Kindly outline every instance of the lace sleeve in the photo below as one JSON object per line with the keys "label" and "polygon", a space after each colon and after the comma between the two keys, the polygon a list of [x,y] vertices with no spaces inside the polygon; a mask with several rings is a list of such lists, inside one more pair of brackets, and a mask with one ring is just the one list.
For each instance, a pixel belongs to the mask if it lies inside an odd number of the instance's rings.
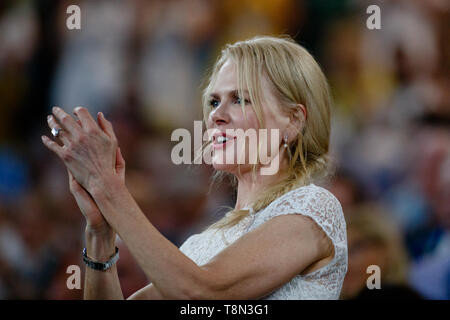
{"label": "lace sleeve", "polygon": [[270,204],[264,211],[260,217],[260,224],[273,218],[273,217],[285,214],[301,214],[312,218],[321,228],[332,241],[335,246],[339,243],[346,242],[346,227],[344,218],[342,208],[339,202],[332,193],[325,189],[311,184],[310,186],[296,189],[289,192],[279,198]]}

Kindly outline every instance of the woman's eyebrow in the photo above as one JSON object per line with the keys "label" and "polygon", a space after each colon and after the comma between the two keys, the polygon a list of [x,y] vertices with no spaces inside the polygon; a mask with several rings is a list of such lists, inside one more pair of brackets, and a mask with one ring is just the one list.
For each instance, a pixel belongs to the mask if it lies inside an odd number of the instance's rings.
{"label": "woman's eyebrow", "polygon": [[[238,96],[239,93],[238,90],[234,89],[236,90],[231,90],[227,92],[229,94],[227,95],[234,96]],[[217,93],[212,93],[211,92],[210,97],[216,98],[214,99],[219,99],[220,97],[221,96]],[[244,89],[243,92],[244,94],[248,94],[249,93],[247,89]]]}

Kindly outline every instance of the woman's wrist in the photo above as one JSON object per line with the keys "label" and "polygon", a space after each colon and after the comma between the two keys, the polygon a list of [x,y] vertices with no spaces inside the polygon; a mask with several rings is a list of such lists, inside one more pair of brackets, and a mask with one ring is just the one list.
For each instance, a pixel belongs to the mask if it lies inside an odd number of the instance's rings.
{"label": "woman's wrist", "polygon": [[124,182],[123,182],[121,177],[116,174],[112,174],[110,175],[106,175],[101,178],[94,179],[90,185],[88,191],[94,199],[102,198],[107,197],[107,192],[112,190],[116,190],[121,187],[125,186]]}
{"label": "woman's wrist", "polygon": [[93,231],[86,227],[85,237],[86,243],[86,248],[88,257],[95,261],[100,261],[98,262],[106,261],[114,254],[115,250],[115,243],[116,233],[112,230],[103,232]]}

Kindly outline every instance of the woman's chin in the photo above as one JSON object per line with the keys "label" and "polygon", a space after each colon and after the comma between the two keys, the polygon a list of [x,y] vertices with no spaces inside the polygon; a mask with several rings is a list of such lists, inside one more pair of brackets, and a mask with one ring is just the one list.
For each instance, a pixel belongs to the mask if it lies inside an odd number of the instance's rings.
{"label": "woman's chin", "polygon": [[244,173],[249,171],[252,169],[252,165],[248,164],[226,164],[215,162],[213,160],[212,164],[213,168],[218,171],[221,171],[229,173],[236,175]]}
{"label": "woman's chin", "polygon": [[213,160],[212,165],[215,170],[222,171],[226,172],[231,173],[237,172],[238,168],[238,165],[236,164],[227,164],[215,162]]}

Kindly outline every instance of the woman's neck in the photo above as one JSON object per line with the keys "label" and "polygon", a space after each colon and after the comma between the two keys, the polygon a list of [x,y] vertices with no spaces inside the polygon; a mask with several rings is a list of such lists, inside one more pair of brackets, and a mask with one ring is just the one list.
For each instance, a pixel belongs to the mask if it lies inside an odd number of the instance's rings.
{"label": "woman's neck", "polygon": [[273,175],[262,175],[258,173],[253,177],[250,169],[250,172],[247,172],[241,176],[237,176],[238,181],[237,196],[235,207],[236,210],[238,210],[251,205],[257,198],[261,193],[261,192],[269,186],[272,186],[288,176],[287,170],[280,170],[277,174]]}

